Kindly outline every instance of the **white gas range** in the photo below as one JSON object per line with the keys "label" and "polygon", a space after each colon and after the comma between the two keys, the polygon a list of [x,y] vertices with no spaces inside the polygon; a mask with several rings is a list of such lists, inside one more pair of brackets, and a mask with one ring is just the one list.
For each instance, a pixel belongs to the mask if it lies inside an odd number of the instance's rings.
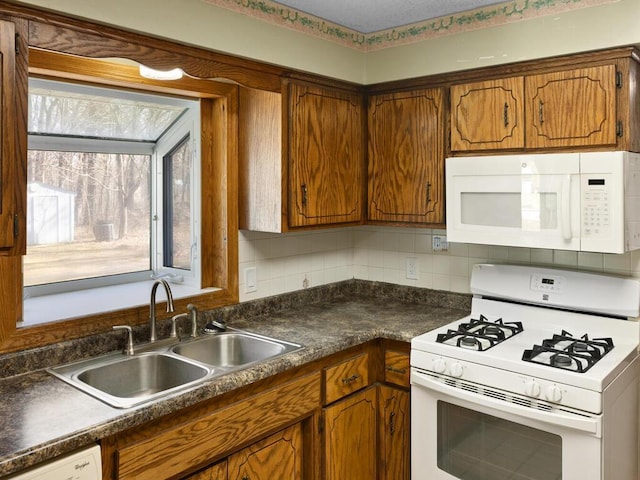
{"label": "white gas range", "polygon": [[639,324],[628,318],[638,316],[640,305],[640,284],[637,280],[562,270],[506,265],[475,265],[471,278],[472,310],[469,316],[415,338],[412,342],[412,480],[493,480],[499,479],[542,480],[638,480],[638,378],[640,374],[638,351],[640,336]]}

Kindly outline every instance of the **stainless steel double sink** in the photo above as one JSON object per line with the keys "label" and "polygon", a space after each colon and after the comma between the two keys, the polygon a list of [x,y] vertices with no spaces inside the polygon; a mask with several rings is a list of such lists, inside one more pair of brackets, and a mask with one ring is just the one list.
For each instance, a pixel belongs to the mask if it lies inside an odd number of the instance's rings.
{"label": "stainless steel double sink", "polygon": [[211,378],[246,368],[257,362],[263,361],[301,349],[301,345],[237,330],[232,330],[212,335],[208,335],[180,342],[149,344],[142,352],[131,356],[115,353],[48,369],[50,373],[81,390],[116,408],[130,408],[188,388]]}

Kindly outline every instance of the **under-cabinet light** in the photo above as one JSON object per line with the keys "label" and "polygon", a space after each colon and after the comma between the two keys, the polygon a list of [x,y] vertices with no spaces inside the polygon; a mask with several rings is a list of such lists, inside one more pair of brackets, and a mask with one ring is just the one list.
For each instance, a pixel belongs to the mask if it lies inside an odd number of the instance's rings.
{"label": "under-cabinet light", "polygon": [[156,80],[177,80],[183,77],[183,71],[179,68],[174,69],[165,71],[153,69],[143,65],[139,66],[140,75],[146,78]]}

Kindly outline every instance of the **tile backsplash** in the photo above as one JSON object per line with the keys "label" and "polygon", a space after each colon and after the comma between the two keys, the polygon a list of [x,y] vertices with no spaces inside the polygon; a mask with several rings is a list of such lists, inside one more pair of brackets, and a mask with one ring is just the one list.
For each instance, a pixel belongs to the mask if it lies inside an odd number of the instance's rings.
{"label": "tile backsplash", "polygon": [[[432,248],[432,236],[447,236],[444,230],[374,226],[362,226],[278,234],[239,231],[239,290],[241,302],[353,278],[463,293],[469,293],[469,277],[473,264],[486,262],[546,265],[640,277],[640,251],[617,255],[567,251],[450,243],[446,251],[434,252]],[[256,291],[247,292],[245,281],[245,269],[256,267]],[[416,265],[417,279],[407,279],[407,257]]]}

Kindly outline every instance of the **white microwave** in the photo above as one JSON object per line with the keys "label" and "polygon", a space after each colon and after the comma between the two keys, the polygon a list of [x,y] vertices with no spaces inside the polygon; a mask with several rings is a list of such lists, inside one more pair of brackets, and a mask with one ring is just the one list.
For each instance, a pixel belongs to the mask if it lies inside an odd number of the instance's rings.
{"label": "white microwave", "polygon": [[640,248],[640,154],[619,151],[609,152],[505,155],[501,156],[455,157],[446,159],[446,220],[448,241],[453,242],[610,253],[621,253]]}

